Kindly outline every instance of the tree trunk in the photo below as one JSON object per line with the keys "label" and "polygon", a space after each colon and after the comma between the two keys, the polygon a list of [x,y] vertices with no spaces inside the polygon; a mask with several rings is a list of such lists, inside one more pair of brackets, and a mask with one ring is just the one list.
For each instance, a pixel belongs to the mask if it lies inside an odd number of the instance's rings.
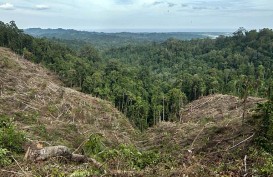
{"label": "tree trunk", "polygon": [[165,110],[164,103],[165,105],[164,98],[164,94],[163,97],[163,121],[165,121],[165,114],[164,116],[165,112]]}
{"label": "tree trunk", "polygon": [[98,168],[102,167],[102,165],[94,159],[86,157],[86,156],[78,154],[72,154],[68,147],[64,146],[48,146],[50,147],[45,147],[41,149],[31,149],[29,148],[25,155],[25,159],[28,159],[34,161],[44,161],[54,157],[60,157],[64,158],[69,161],[73,161],[79,163],[91,162]]}

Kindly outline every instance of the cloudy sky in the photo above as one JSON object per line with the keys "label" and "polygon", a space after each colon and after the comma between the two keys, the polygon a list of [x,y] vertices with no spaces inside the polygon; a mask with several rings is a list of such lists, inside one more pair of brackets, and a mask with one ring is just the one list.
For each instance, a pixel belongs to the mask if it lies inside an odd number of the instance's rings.
{"label": "cloudy sky", "polygon": [[266,27],[273,28],[272,18],[273,16],[273,0],[0,0],[0,21],[8,22],[14,19],[20,28],[36,27],[47,28],[69,28],[85,30],[102,31],[195,31],[232,31],[244,26],[247,29],[260,29]]}

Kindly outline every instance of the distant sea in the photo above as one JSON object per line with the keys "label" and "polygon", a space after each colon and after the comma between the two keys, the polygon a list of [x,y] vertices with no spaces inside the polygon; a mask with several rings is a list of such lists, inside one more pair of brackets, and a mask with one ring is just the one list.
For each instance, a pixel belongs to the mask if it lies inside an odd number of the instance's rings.
{"label": "distant sea", "polygon": [[166,29],[97,29],[93,30],[87,29],[82,29],[81,31],[93,32],[98,33],[107,33],[111,34],[116,33],[127,33],[146,34],[150,34],[154,33],[163,34],[194,34],[197,36],[204,36],[204,38],[208,38],[215,39],[221,35],[227,36],[231,36],[234,31],[236,31],[237,30],[229,29],[178,29],[174,30]]}

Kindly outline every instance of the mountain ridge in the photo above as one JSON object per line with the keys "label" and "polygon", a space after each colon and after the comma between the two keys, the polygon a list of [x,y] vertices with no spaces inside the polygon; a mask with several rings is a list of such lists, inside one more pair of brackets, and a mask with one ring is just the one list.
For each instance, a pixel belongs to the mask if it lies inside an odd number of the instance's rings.
{"label": "mountain ridge", "polygon": [[186,40],[199,39],[210,38],[214,39],[221,35],[225,36],[230,34],[227,32],[104,32],[86,31],[82,31],[71,29],[61,29],[63,28],[54,29],[29,28],[27,28],[29,29],[24,29],[24,32],[35,37],[44,37],[52,39],[72,40],[77,40],[91,44],[95,46],[100,49],[103,48],[115,47],[124,46],[129,44],[133,45],[136,44],[138,45],[142,43],[164,42],[166,40],[170,38],[174,38],[180,40]]}

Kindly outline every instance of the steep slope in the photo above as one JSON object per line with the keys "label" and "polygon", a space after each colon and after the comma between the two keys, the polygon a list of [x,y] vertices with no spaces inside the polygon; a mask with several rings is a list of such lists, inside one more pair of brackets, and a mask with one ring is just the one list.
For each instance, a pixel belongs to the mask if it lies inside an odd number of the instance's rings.
{"label": "steep slope", "polygon": [[[138,144],[146,150],[157,150],[163,155],[171,159],[167,164],[173,169],[158,167],[158,175],[167,176],[181,176],[185,175],[196,176],[212,176],[219,175],[242,176],[246,174],[256,174],[258,165],[263,163],[261,159],[253,154],[252,150],[256,148],[253,142],[254,137],[257,132],[257,125],[254,121],[253,116],[256,104],[266,101],[265,99],[250,97],[247,100],[245,108],[245,119],[242,125],[243,104],[242,100],[236,97],[228,95],[215,94],[203,97],[188,104],[183,110],[183,122],[178,123],[164,122],[159,123],[156,127],[150,128],[146,134],[148,140],[142,141]],[[244,158],[248,158],[247,161],[247,173],[245,170]],[[254,152],[258,152],[257,148]]]}
{"label": "steep slope", "polygon": [[[104,137],[106,146],[110,147],[114,147],[120,143],[131,144],[133,138],[137,133],[125,117],[108,102],[79,92],[62,86],[62,84],[56,76],[41,66],[32,63],[20,57],[13,53],[8,49],[4,48],[0,48],[0,115],[6,115],[12,118],[16,125],[17,129],[24,131],[27,139],[26,145],[42,144],[43,146],[54,145],[64,145],[75,150],[92,135],[98,134]],[[0,175],[8,175],[0,172]]]}
{"label": "steep slope", "polygon": [[[110,148],[114,148],[120,144],[132,144],[134,137],[139,133],[131,125],[126,117],[111,105],[111,103],[79,92],[69,88],[63,87],[62,84],[56,76],[41,66],[28,61],[15,54],[6,48],[0,48],[0,116],[4,115],[10,117],[15,124],[17,130],[24,132],[26,140],[24,147],[26,151],[28,147],[39,148],[47,146],[64,145],[79,153],[83,153],[82,147],[88,140],[92,143],[93,140],[102,145]],[[11,176],[17,174],[14,176],[37,175],[44,175],[49,174],[54,175],[54,170],[61,174],[66,175],[71,174],[74,170],[77,174],[77,170],[91,168],[84,165],[74,164],[69,164],[69,170],[67,170],[68,166],[64,164],[56,165],[56,158],[42,165],[30,162],[24,162],[20,154],[17,159],[21,165],[10,166],[0,170],[0,176]],[[99,141],[96,136],[104,138]],[[91,136],[95,139],[89,140]]]}
{"label": "steep slope", "polygon": [[92,134],[97,133],[102,134],[109,142],[114,144],[121,143],[130,143],[132,136],[135,132],[133,128],[123,115],[116,110],[109,102],[96,98],[90,96],[62,86],[62,84],[55,75],[51,73],[42,67],[34,64],[15,55],[8,49],[0,48],[0,87],[0,114],[7,114],[14,118],[17,123],[19,128],[28,132],[30,139],[37,140],[52,141],[53,144],[61,142],[76,148],[82,140]]}

